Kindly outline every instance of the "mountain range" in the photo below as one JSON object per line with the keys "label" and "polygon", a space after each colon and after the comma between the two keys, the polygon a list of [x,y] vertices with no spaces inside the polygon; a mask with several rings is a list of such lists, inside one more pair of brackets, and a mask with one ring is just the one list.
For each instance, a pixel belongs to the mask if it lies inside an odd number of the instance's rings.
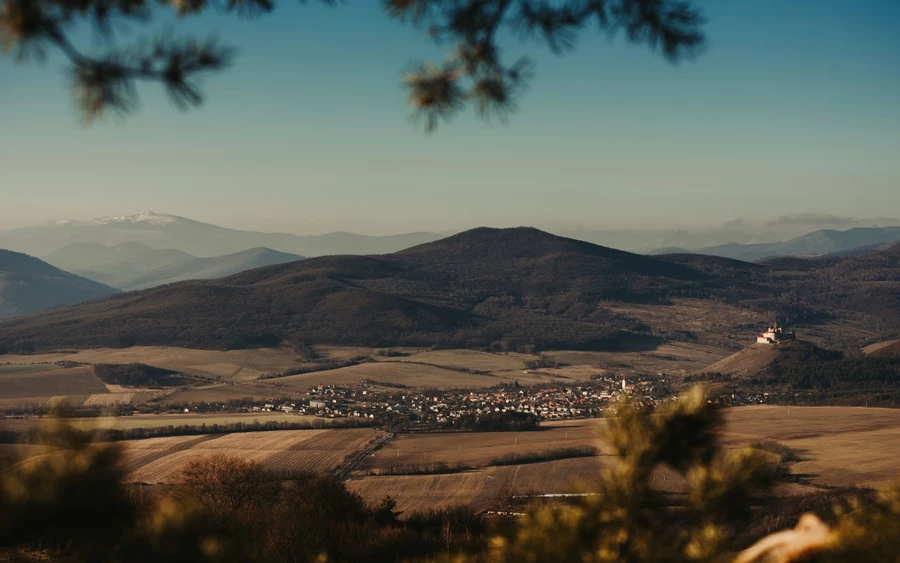
{"label": "mountain range", "polygon": [[112,294],[119,291],[111,287],[65,272],[31,256],[0,249],[0,318],[10,317],[61,305],[71,304]]}
{"label": "mountain range", "polygon": [[[286,253],[305,256],[386,254],[442,238],[448,234],[422,232],[383,236],[370,236],[341,232],[310,236],[230,229],[174,215],[145,211],[137,214],[99,218],[85,221],[59,220],[40,225],[0,232],[0,247],[37,256],[50,256],[67,245],[90,243],[116,248],[124,243],[141,243],[153,249],[179,250],[196,257],[213,257],[263,247]],[[825,254],[871,243],[898,240],[890,237],[871,237],[869,243],[831,243],[820,241],[819,246],[799,244],[797,250],[776,248],[783,242],[820,234],[854,231],[856,227],[877,228],[900,224],[900,220],[889,218],[856,219],[815,214],[802,214],[780,217],[764,224],[738,220],[729,221],[717,227],[698,227],[694,229],[600,229],[560,224],[550,230],[558,235],[640,253],[700,252],[753,260],[788,253]],[[66,268],[85,269],[85,264],[67,264]],[[768,245],[777,246],[766,251]]]}
{"label": "mountain range", "polygon": [[345,254],[380,254],[392,252],[418,244],[439,239],[443,235],[432,233],[412,233],[384,236],[369,236],[343,232],[305,236],[282,233],[268,233],[230,229],[177,216],[145,211],[138,214],[103,218],[86,221],[60,220],[38,226],[19,228],[0,233],[0,247],[37,256],[47,256],[71,244],[90,243],[115,247],[125,243],[141,243],[153,249],[174,249],[199,257],[211,257],[235,253],[249,249],[263,247],[281,252],[306,256]]}
{"label": "mountain range", "polygon": [[[272,345],[282,341],[380,346],[425,345],[467,347],[605,349],[668,338],[699,339],[697,331],[686,332],[686,322],[713,338],[754,328],[746,320],[776,317],[813,326],[853,319],[854,327],[900,328],[900,245],[866,256],[753,264],[726,258],[694,254],[675,254],[651,257],[608,248],[527,228],[501,229],[480,228],[384,256],[327,256],[258,268],[217,280],[191,281],[126,293],[0,322],[0,343],[9,348],[23,343],[35,348],[123,346],[137,344],[219,348]],[[689,323],[678,315],[697,316]]]}
{"label": "mountain range", "polygon": [[704,247],[693,251],[683,248],[667,247],[654,250],[651,254],[662,254],[690,252],[720,256],[747,261],[752,261],[785,256],[816,257],[832,255],[862,255],[883,250],[900,241],[900,225],[887,227],[860,227],[843,230],[819,230],[785,241],[754,244],[731,243]]}
{"label": "mountain range", "polygon": [[301,260],[303,256],[280,252],[266,248],[253,248],[217,257],[199,258],[177,249],[154,249],[141,242],[130,242],[112,246],[107,246],[96,243],[73,243],[55,251],[43,258],[49,263],[89,279],[124,290],[139,289],[191,279],[209,279],[228,276],[249,269],[279,263]]}

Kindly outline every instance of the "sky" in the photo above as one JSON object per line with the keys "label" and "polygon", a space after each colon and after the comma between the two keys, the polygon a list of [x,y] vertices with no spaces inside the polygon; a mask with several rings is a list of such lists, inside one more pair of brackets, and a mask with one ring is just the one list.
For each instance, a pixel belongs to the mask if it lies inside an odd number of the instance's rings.
{"label": "sky", "polygon": [[348,0],[334,8],[284,1],[274,14],[250,22],[216,14],[177,22],[177,33],[204,36],[211,32],[240,50],[233,68],[203,79],[206,104],[185,114],[172,106],[156,84],[140,85],[141,106],[137,114],[83,126],[69,90],[63,58],[51,56],[45,64],[16,64],[8,55],[0,57],[0,231],[57,219],[83,219],[153,210],[236,228],[311,234],[342,230],[370,234],[456,230],[479,225],[643,229],[704,228],[735,219],[759,221],[802,212],[861,218],[900,215],[900,2],[893,0],[695,0],[706,17],[707,48],[698,59],[673,65],[646,47],[586,31],[574,52],[559,58],[537,44],[508,39],[501,44],[509,61],[525,54],[535,60],[535,77],[507,124],[480,122],[469,109],[428,136],[410,120],[400,75],[414,61],[442,59],[444,52],[420,32],[386,17],[375,0]]}

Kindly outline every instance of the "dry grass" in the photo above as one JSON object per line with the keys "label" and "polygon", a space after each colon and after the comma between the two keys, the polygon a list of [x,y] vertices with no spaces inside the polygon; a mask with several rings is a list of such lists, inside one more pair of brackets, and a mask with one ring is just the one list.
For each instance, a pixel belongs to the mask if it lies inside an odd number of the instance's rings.
{"label": "dry grass", "polygon": [[593,424],[577,424],[550,426],[543,430],[526,432],[447,433],[400,435],[360,464],[357,473],[378,472],[393,467],[444,463],[448,465],[485,466],[494,459],[507,455],[550,451],[562,448],[599,445],[597,426]]}
{"label": "dry grass", "polygon": [[323,433],[334,431],[322,429],[284,432],[280,431],[262,432],[255,433],[250,441],[248,435],[244,433],[235,433],[224,435],[204,444],[204,448],[215,450],[222,450],[230,452],[241,451],[249,449],[261,451],[273,450],[277,451],[302,449],[301,444]]}
{"label": "dry grass", "polygon": [[107,388],[93,373],[91,368],[82,367],[66,369],[59,368],[51,370],[7,372],[0,374],[0,398],[6,399],[63,395],[88,395],[107,392]]}
{"label": "dry grass", "polygon": [[348,482],[348,488],[359,493],[368,501],[375,501],[388,495],[397,501],[397,509],[407,512],[422,511],[454,505],[468,505],[478,508],[486,508],[499,501],[501,494],[501,482],[493,477],[499,468],[489,468],[482,470],[460,473],[437,475],[405,476],[382,476],[353,479]]}
{"label": "dry grass", "polygon": [[36,364],[14,365],[0,364],[0,376],[8,374],[13,374],[32,373],[59,369],[58,366],[51,364]]}
{"label": "dry grass", "polygon": [[112,428],[124,430],[142,428],[155,428],[168,426],[193,425],[205,424],[209,426],[216,424],[223,425],[241,422],[249,425],[257,421],[263,423],[271,421],[282,422],[293,422],[310,421],[316,418],[311,416],[301,416],[277,412],[262,412],[260,413],[203,414],[155,415],[138,415],[126,417],[103,417],[71,419],[70,422],[75,426],[82,429],[97,428]]}
{"label": "dry grass", "polygon": [[[688,374],[716,362],[729,355],[728,350],[697,344],[673,342],[663,344],[654,349],[611,352],[587,352],[573,351],[547,352],[548,356],[567,365],[557,368],[525,369],[525,361],[534,360],[537,356],[515,353],[493,353],[470,350],[423,350],[403,349],[411,355],[404,357],[373,357],[376,361],[349,367],[278,379],[280,383],[305,387],[322,383],[351,384],[367,379],[421,388],[483,388],[516,381],[524,385],[558,381],[571,382],[589,381],[591,377],[611,372]],[[362,348],[351,348],[327,347],[328,354],[332,357],[344,359],[370,351]],[[490,372],[490,376],[462,372],[459,368],[481,372]]]}
{"label": "dry grass", "polygon": [[900,477],[900,410],[853,407],[777,407],[762,406],[736,408],[727,410],[728,424],[725,438],[729,443],[749,442],[765,440],[776,441],[797,451],[802,460],[792,466],[793,473],[808,474],[813,483],[835,486],[883,487]]}
{"label": "dry grass", "polygon": [[239,400],[249,397],[256,401],[271,400],[277,398],[298,396],[296,389],[283,388],[274,384],[220,384],[180,389],[169,394],[162,400],[162,404],[177,404],[215,402],[226,402],[230,400]]}
{"label": "dry grass", "polygon": [[13,363],[27,363],[52,362],[67,360],[92,364],[101,363],[123,364],[132,363],[140,363],[181,372],[201,377],[226,381],[252,381],[267,373],[280,373],[296,364],[297,355],[290,348],[260,349],[224,351],[202,350],[172,347],[137,346],[123,349],[97,349],[83,350],[71,353],[57,353],[27,356],[6,356],[4,360]]}
{"label": "dry grass", "polygon": [[[499,467],[483,467],[492,459],[506,454],[553,450],[569,446],[591,445],[602,446],[597,437],[604,423],[602,419],[544,423],[548,430],[517,433],[444,434],[401,435],[362,463],[349,485],[370,500],[388,494],[397,499],[402,510],[415,510],[458,503],[484,508],[492,506],[503,492],[512,489],[518,494],[539,493],[572,493],[582,491],[585,483],[596,477],[599,467],[611,458],[603,456]],[[900,477],[900,410],[841,407],[743,407],[726,410],[727,425],[724,439],[727,446],[736,447],[760,441],[776,441],[800,452],[802,461],[791,466],[794,473],[808,475],[812,483],[831,486],[882,487]],[[366,472],[388,468],[395,465],[426,465],[431,463],[461,464],[480,467],[476,470],[442,475],[364,476]],[[671,472],[661,471],[654,479],[664,490],[678,491],[683,483]],[[806,493],[809,486],[792,485]]]}
{"label": "dry grass", "polygon": [[[252,424],[257,421],[263,424],[267,422],[309,422],[316,420],[326,424],[333,419],[296,415],[279,412],[262,412],[256,413],[208,414],[178,414],[138,415],[122,417],[112,417],[106,416],[68,419],[67,421],[75,427],[83,430],[106,429],[129,430],[143,428],[158,428],[170,426],[198,426],[204,424],[208,426],[215,424],[221,425],[239,423]],[[6,429],[20,431],[38,427],[41,422],[41,418],[29,418],[25,419],[0,419],[0,429]]]}
{"label": "dry grass", "polygon": [[[400,435],[361,463],[348,485],[369,500],[376,501],[387,493],[398,500],[400,510],[411,511],[462,503],[478,508],[494,507],[503,495],[552,494],[580,492],[610,458],[605,456],[506,466],[486,467],[491,460],[507,454],[549,451],[571,446],[598,445],[603,419],[546,422],[542,431],[514,433],[451,433]],[[733,408],[726,411],[727,426],[723,438],[729,448],[762,441],[778,442],[798,452],[802,461],[792,465],[793,473],[808,474],[812,483],[834,486],[883,486],[900,476],[900,410],[844,407],[780,407],[762,406]],[[258,461],[276,471],[331,471],[351,453],[360,450],[380,434],[373,429],[334,429],[326,430],[269,431],[251,433],[160,438],[126,442],[127,466],[134,480],[151,483],[172,481],[186,462],[218,451]],[[153,415],[106,419],[79,419],[73,422],[82,425],[113,425],[126,428],[187,424],[220,424],[272,420],[296,421],[302,418],[275,412],[246,415]],[[418,465],[434,463],[459,464],[478,467],[474,470],[444,475],[364,476],[367,472],[382,470],[397,465]],[[655,479],[666,490],[678,490],[682,483],[670,473],[662,472]],[[3,420],[0,427],[21,429],[34,420]]]}
{"label": "dry grass", "polygon": [[586,367],[593,369],[595,373],[640,373],[654,375],[658,373],[673,374],[688,374],[703,368],[724,358],[731,354],[728,350],[700,344],[677,342],[666,342],[651,350],[641,350],[610,352],[582,352],[578,351],[552,352],[546,354],[555,360],[571,365],[558,370],[541,369],[545,373],[565,375],[572,377],[583,377]]}
{"label": "dry grass", "polygon": [[867,346],[861,349],[862,352],[867,355],[877,352],[880,350],[894,346],[900,344],[900,340],[895,339],[893,340],[888,340],[874,343]]}
{"label": "dry grass", "polygon": [[589,482],[597,477],[602,467],[603,458],[579,458],[503,467],[491,467],[458,473],[434,475],[388,476],[374,476],[350,479],[348,487],[358,492],[369,502],[374,502],[388,494],[398,502],[398,509],[408,512],[421,511],[455,505],[467,505],[479,510],[494,508],[511,496],[526,496],[534,494],[565,494],[587,490]]}
{"label": "dry grass", "polygon": [[[379,348],[367,347],[345,346],[321,345],[317,345],[312,348],[319,354],[320,359],[338,362],[345,362],[355,357],[362,356],[371,356],[375,357]],[[405,348],[396,350],[408,351],[417,351],[420,349],[407,349]]]}
{"label": "dry grass", "polygon": [[[265,374],[276,374],[300,365],[312,367],[316,364],[299,364],[297,355],[287,348],[234,351],[197,350],[169,347],[136,347],[125,349],[101,349],[28,356],[8,356],[4,360],[20,363],[30,362],[33,366],[15,366],[17,371],[28,370],[41,362],[68,360],[89,363],[142,363],[219,381],[214,384],[175,390],[163,401],[169,403],[217,402],[250,397],[256,400],[268,400],[275,397],[290,396],[319,384],[353,385],[366,379],[416,388],[482,388],[518,382],[524,385],[558,381],[571,382],[588,381],[592,376],[625,370],[634,373],[690,373],[726,357],[727,351],[707,346],[682,343],[666,343],[654,349],[617,352],[554,352],[547,354],[568,365],[558,369],[525,370],[524,364],[536,356],[516,353],[494,353],[470,350],[431,350],[418,348],[396,348],[409,355],[402,357],[377,356],[377,348],[328,346],[315,346],[323,361],[345,361],[357,356],[371,356],[374,361],[348,367],[260,381],[259,377]],[[27,391],[13,391],[11,382],[7,384],[8,393],[4,391],[4,378],[37,377],[60,370],[39,373],[0,375],[0,399],[62,395],[92,395],[103,390],[84,387],[65,392],[53,391],[35,392],[30,385]],[[133,389],[109,388],[113,392],[131,392]]]}
{"label": "dry grass", "polygon": [[724,349],[737,350],[754,341],[757,330],[749,328],[745,333],[734,332],[734,326],[761,327],[772,321],[765,314],[726,304],[707,300],[706,299],[672,299],[672,305],[668,306],[617,303],[610,307],[611,311],[634,317],[651,326],[661,329],[675,331],[688,331],[703,341]]}
{"label": "dry grass", "polygon": [[330,472],[339,466],[349,454],[364,448],[381,433],[371,429],[333,429],[329,430],[297,430],[226,434],[221,436],[200,436],[159,439],[148,445],[148,440],[127,441],[123,443],[126,449],[126,467],[130,472],[130,479],[137,482],[156,483],[166,483],[174,481],[187,462],[216,453],[225,453],[261,463],[268,469],[281,472]]}
{"label": "dry grass", "polygon": [[278,384],[299,389],[307,389],[319,384],[351,385],[367,380],[403,385],[408,387],[445,389],[454,388],[481,388],[495,386],[505,381],[505,379],[487,375],[459,372],[421,364],[384,361],[386,362],[370,362],[342,368],[280,378],[277,380]]}
{"label": "dry grass", "polygon": [[[474,370],[491,372],[520,371],[524,368],[524,362],[535,359],[532,355],[516,353],[493,353],[473,350],[459,349],[452,349],[448,350],[428,350],[419,352],[398,360],[403,360],[432,364],[445,367],[463,367]],[[386,361],[397,361],[398,358],[387,358]]]}
{"label": "dry grass", "polygon": [[52,397],[48,396],[43,397],[4,398],[0,398],[0,412],[9,411],[15,412],[33,408],[42,408],[48,405]]}
{"label": "dry grass", "polygon": [[90,395],[87,400],[83,403],[82,407],[111,407],[117,405],[123,405],[132,404],[135,395],[132,391],[127,393],[117,393],[95,394]]}
{"label": "dry grass", "polygon": [[40,456],[53,451],[54,449],[48,446],[34,445],[10,444],[0,444],[0,464],[12,462],[22,458],[28,458]]}

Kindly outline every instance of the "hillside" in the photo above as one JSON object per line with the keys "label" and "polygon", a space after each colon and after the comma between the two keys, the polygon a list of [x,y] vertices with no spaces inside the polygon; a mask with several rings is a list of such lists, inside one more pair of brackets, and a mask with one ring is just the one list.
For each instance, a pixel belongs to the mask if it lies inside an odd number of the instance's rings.
{"label": "hillside", "polygon": [[900,340],[891,340],[887,341],[881,342],[864,347],[861,352],[868,356],[895,356],[900,357]]}
{"label": "hillside", "polygon": [[[63,220],[32,227],[19,228],[0,233],[0,247],[39,256],[54,255],[56,251],[72,244],[84,244],[117,247],[125,243],[139,243],[155,249],[175,249],[198,257],[212,257],[239,252],[251,248],[264,247],[287,253],[311,256],[338,254],[376,254],[389,253],[418,244],[439,239],[440,235],[429,233],[411,233],[387,236],[369,236],[340,232],[310,236],[301,236],[284,233],[269,233],[231,229],[178,216],[146,211],[132,215],[107,217],[84,221]],[[78,268],[91,268],[77,263]]]}
{"label": "hillside", "polygon": [[146,270],[192,260],[196,257],[175,249],[155,249],[141,242],[128,242],[110,246],[96,243],[71,243],[41,258],[48,263],[68,271],[81,270],[101,270],[117,264],[131,264],[135,266],[142,265]]}
{"label": "hillside", "polygon": [[825,255],[825,257],[833,258],[834,257],[858,257],[876,253],[887,250],[896,244],[896,241],[889,241],[887,242],[883,242],[871,244],[868,244],[846,250],[838,251]]}
{"label": "hillside", "polygon": [[155,249],[141,242],[130,242],[111,246],[92,243],[72,243],[44,257],[52,264],[89,279],[124,290],[142,289],[187,280],[212,279],[231,275],[246,270],[269,265],[300,260],[305,257],[260,247],[245,250],[227,255],[201,259],[177,249]]}
{"label": "hillside", "polygon": [[771,373],[777,365],[782,367],[817,360],[832,360],[840,358],[840,354],[832,351],[822,349],[810,343],[799,339],[792,341],[788,340],[775,345],[755,343],[740,351],[700,370],[699,373],[716,373],[728,375],[740,378],[752,378]]}
{"label": "hillside", "polygon": [[0,249],[0,318],[7,318],[57,306],[75,303],[115,293],[115,289],[69,273],[54,267],[36,258],[23,254]]}
{"label": "hillside", "polygon": [[111,246],[107,246],[95,243],[73,243],[55,251],[43,258],[48,262],[60,268],[100,283],[121,289],[129,288],[131,280],[145,276],[150,272],[163,269],[174,268],[196,260],[195,256],[176,249],[155,249],[141,242],[130,242]]}
{"label": "hillside", "polygon": [[709,276],[688,267],[547,234],[533,229],[478,229],[387,256],[333,256],[263,267],[219,280],[188,282],[129,293],[0,325],[0,339],[29,339],[40,347],[122,345],[131,343],[184,345],[198,347],[233,347],[287,338],[302,341],[386,345],[402,343],[429,345],[444,342],[483,346],[502,340],[551,346],[608,347],[640,321],[611,314],[598,304],[611,299],[641,302],[671,291],[702,286]]}
{"label": "hillside", "polygon": [[752,313],[715,318],[715,323],[743,343],[759,328],[752,319],[779,317],[789,323],[814,326],[851,318],[857,325],[883,331],[900,324],[900,252],[895,249],[864,257],[823,260],[820,267],[806,270],[761,266],[717,257],[693,255],[643,256],[556,236],[530,228],[504,229],[481,228],[385,256],[330,256],[262,267],[211,281],[191,281],[119,295],[0,324],[0,342],[23,339],[40,348],[114,346],[136,344],[221,348],[276,343],[282,340],[375,346],[410,345],[470,347],[613,349],[626,341],[641,341],[651,346],[661,338],[698,339],[697,334],[684,334],[684,321],[665,311],[678,300],[690,300],[700,315],[719,307]]}
{"label": "hillside", "polygon": [[141,289],[188,280],[195,280],[212,279],[229,276],[247,270],[277,264],[302,260],[303,256],[279,252],[266,248],[255,248],[223,256],[208,258],[197,258],[181,264],[154,269],[123,281],[121,288],[126,290]]}

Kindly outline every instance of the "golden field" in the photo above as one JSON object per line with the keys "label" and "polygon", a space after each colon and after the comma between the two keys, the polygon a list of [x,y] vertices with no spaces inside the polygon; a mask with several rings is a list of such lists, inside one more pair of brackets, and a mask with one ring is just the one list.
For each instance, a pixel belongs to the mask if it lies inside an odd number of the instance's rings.
{"label": "golden field", "polygon": [[[612,373],[692,373],[729,355],[727,350],[696,344],[675,342],[662,344],[654,348],[613,352],[551,352],[546,355],[563,364],[556,368],[527,369],[525,364],[538,356],[511,352],[489,352],[463,349],[435,350],[416,348],[397,348],[404,356],[379,355],[376,348],[325,346],[313,347],[320,358],[312,361],[302,359],[290,348],[221,351],[149,346],[139,346],[123,349],[95,349],[22,356],[9,355],[0,357],[0,411],[49,406],[64,400],[73,406],[110,406],[123,403],[138,404],[154,399],[166,404],[221,402],[249,397],[257,401],[294,396],[318,384],[353,385],[365,380],[420,389],[482,388],[518,382],[523,385],[558,381],[569,382],[588,381],[591,377]],[[94,377],[90,366],[63,369],[51,364],[62,361],[118,364],[139,363],[180,372],[198,379],[191,385],[162,390],[130,389],[104,384]],[[360,355],[371,359],[359,364],[284,377],[271,377],[297,367],[313,368],[318,363],[340,364]],[[136,393],[132,396],[96,397],[106,393]]]}
{"label": "golden field", "polygon": [[[359,463],[347,484],[373,503],[388,493],[397,500],[400,510],[415,510],[463,503],[478,508],[496,507],[500,499],[515,495],[575,493],[583,491],[612,457],[604,454],[601,439],[604,421],[600,419],[544,423],[542,430],[527,432],[406,434],[397,436]],[[810,485],[786,485],[785,494],[808,491],[811,486],[841,486],[884,487],[900,476],[900,410],[850,407],[792,407],[753,406],[727,409],[723,439],[728,448],[761,442],[777,442],[793,449],[802,460],[791,465],[792,473],[804,475]],[[372,429],[314,429],[168,437],[125,441],[126,467],[132,480],[147,483],[170,483],[187,461],[218,452],[258,461],[272,470],[331,472],[345,463],[347,457],[371,444],[382,432]],[[274,413],[246,415],[155,415],[102,419],[78,419],[80,425],[126,424],[131,428],[150,425],[206,424],[276,420],[297,420],[302,417]],[[601,456],[509,465],[489,465],[499,457],[590,445],[601,447]],[[443,464],[471,467],[463,471],[431,475],[379,475],[394,468]],[[656,478],[665,490],[679,490],[680,480],[664,472]],[[4,420],[0,426],[15,428],[31,420]],[[9,457],[22,446],[3,446],[0,457]],[[46,454],[46,450],[28,446],[30,455]]]}

